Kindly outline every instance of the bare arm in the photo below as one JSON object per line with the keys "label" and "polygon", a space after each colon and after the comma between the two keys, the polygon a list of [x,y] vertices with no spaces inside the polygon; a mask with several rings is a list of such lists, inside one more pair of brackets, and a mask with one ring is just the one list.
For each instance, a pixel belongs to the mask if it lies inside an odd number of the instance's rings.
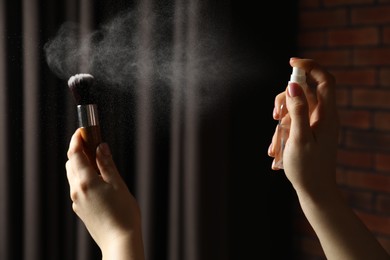
{"label": "bare arm", "polygon": [[319,239],[326,256],[330,260],[334,259],[357,260],[372,259],[381,260],[390,259],[390,257],[377,241],[373,235],[347,205],[336,188],[329,188],[324,195],[317,192],[309,193],[303,190],[297,191],[298,197],[303,211],[309,222],[313,228]]}
{"label": "bare arm", "polygon": [[[328,259],[352,260],[360,260],[373,259],[380,260],[390,259],[390,257],[376,239],[342,198],[336,182],[336,164],[339,127],[335,93],[335,80],[333,76],[313,60],[295,58],[290,60],[291,66],[303,68],[306,72],[308,77],[316,82],[316,88],[306,93],[297,83],[289,84],[285,92],[279,94],[275,99],[274,119],[279,119],[283,114],[278,108],[285,102],[291,118],[290,135],[285,147],[283,158],[284,172],[296,191],[300,204],[305,215],[315,232]],[[271,157],[275,156],[276,132],[268,152]],[[278,170],[273,163],[272,168]]]}
{"label": "bare arm", "polygon": [[104,143],[98,146],[96,158],[100,173],[99,175],[90,162],[84,152],[80,132],[78,129],[72,137],[68,152],[68,160],[66,164],[67,176],[69,183],[73,209],[85,225],[92,237],[101,249],[104,260],[112,259],[119,260],[144,260],[144,253],[141,229],[141,216],[139,207],[136,200],[130,192],[117,170],[112,158],[108,145]]}

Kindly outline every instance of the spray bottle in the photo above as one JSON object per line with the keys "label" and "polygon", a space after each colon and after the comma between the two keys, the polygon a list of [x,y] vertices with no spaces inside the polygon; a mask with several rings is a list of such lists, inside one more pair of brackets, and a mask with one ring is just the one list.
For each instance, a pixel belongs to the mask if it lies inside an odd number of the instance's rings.
{"label": "spray bottle", "polygon": [[[289,135],[291,119],[288,112],[285,104],[281,104],[280,110],[284,116],[279,120],[277,128],[277,134],[275,148],[277,149],[276,154],[274,158],[275,163],[274,166],[280,169],[283,169],[283,152]],[[293,66],[292,74],[291,74],[289,83],[292,82],[298,83],[304,90],[307,90],[306,75],[304,70]]]}

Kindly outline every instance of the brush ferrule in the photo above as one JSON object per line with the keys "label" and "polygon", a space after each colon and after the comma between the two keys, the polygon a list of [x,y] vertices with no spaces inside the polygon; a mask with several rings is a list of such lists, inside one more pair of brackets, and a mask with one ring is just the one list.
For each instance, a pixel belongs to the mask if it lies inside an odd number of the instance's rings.
{"label": "brush ferrule", "polygon": [[78,105],[77,108],[79,127],[99,126],[98,116],[97,105],[95,104],[89,104],[85,105]]}

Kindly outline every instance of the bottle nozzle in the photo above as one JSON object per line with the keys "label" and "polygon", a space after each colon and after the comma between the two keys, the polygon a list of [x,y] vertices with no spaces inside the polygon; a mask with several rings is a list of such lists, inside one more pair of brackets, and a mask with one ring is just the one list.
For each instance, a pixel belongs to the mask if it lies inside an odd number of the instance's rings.
{"label": "bottle nozzle", "polygon": [[306,75],[304,70],[300,68],[296,67],[293,67],[292,73],[290,77],[290,82],[296,82],[300,84],[305,83],[306,79]]}

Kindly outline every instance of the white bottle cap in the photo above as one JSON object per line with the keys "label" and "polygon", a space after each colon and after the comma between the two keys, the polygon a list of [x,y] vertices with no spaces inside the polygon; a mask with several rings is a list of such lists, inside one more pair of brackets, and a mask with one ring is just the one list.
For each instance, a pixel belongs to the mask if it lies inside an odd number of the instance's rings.
{"label": "white bottle cap", "polygon": [[304,70],[300,68],[296,67],[293,67],[293,69],[292,73],[290,77],[290,82],[295,82],[301,85],[305,83],[306,81],[306,75]]}

